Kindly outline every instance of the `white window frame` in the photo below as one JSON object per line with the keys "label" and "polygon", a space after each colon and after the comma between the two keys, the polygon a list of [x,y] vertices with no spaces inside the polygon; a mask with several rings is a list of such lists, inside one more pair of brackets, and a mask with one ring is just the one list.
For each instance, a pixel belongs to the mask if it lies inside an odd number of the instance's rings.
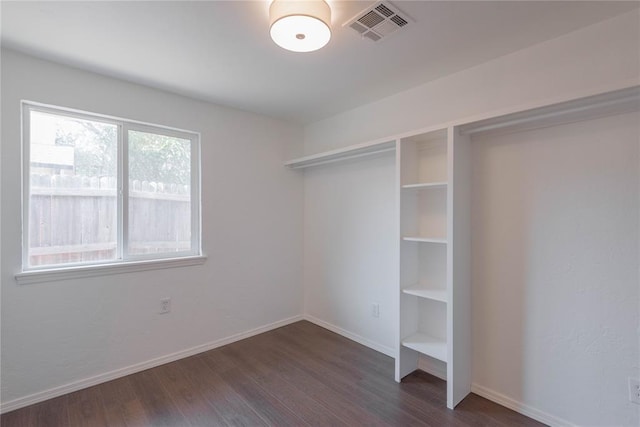
{"label": "white window frame", "polygon": [[[21,101],[22,144],[22,269],[15,276],[18,283],[30,283],[114,274],[128,272],[202,264],[206,259],[201,250],[201,183],[200,134],[196,132],[83,111],[28,101]],[[118,139],[117,144],[117,180],[116,189],[117,219],[117,238],[116,259],[112,260],[39,266],[29,266],[29,219],[30,187],[30,120],[32,111],[45,113],[110,124],[117,126]],[[190,194],[191,212],[191,249],[187,251],[154,254],[132,255],[128,254],[128,194],[128,135],[128,131],[138,131],[190,140],[191,172]]]}

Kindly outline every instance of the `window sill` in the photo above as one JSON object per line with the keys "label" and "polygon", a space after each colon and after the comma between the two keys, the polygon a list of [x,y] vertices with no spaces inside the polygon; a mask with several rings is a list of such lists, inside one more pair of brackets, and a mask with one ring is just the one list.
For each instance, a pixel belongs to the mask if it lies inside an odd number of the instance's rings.
{"label": "window sill", "polygon": [[204,254],[199,256],[193,256],[177,258],[124,262],[111,264],[107,264],[84,266],[78,266],[62,268],[54,268],[43,270],[38,270],[24,271],[16,274],[15,279],[19,285],[75,279],[143,271],[182,267],[204,264],[207,258]]}

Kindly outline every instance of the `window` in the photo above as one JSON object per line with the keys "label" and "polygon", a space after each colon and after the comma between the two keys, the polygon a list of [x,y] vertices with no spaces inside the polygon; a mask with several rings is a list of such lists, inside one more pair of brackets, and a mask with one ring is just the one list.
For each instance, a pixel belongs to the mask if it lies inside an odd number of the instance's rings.
{"label": "window", "polygon": [[24,180],[23,185],[23,271],[86,265],[127,263],[135,261],[170,259],[200,255],[199,136],[195,133],[30,103],[23,103]]}

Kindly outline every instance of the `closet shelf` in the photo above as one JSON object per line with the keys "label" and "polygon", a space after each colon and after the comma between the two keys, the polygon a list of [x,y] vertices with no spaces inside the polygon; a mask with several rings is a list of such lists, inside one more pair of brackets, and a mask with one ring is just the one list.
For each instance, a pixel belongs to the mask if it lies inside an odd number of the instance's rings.
{"label": "closet shelf", "polygon": [[447,239],[441,238],[424,237],[418,236],[404,236],[402,239],[405,241],[428,243],[447,244]]}
{"label": "closet shelf", "polygon": [[640,85],[627,88],[571,100],[494,117],[474,122],[461,123],[459,129],[461,134],[472,134],[501,131],[506,132],[522,131],[580,121],[617,114],[638,111],[640,96]]}
{"label": "closet shelf", "polygon": [[422,333],[416,333],[403,340],[402,345],[413,350],[442,361],[447,362],[447,344],[445,339],[435,337]]}
{"label": "closet shelf", "polygon": [[420,183],[403,185],[401,189],[408,190],[422,190],[442,188],[446,188],[448,184],[445,180],[444,182],[434,182]]}
{"label": "closet shelf", "polygon": [[298,169],[355,158],[387,152],[395,151],[395,140],[385,140],[381,142],[377,141],[369,143],[354,145],[340,149],[332,150],[287,161],[285,165],[293,169]]}
{"label": "closet shelf", "polygon": [[447,303],[447,294],[446,290],[442,289],[426,289],[417,285],[402,290],[403,293],[431,300]]}

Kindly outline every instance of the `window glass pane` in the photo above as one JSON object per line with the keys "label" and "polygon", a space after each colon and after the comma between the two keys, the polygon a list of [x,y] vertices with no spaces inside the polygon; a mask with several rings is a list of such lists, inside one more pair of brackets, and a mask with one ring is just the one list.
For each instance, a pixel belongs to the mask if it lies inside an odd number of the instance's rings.
{"label": "window glass pane", "polygon": [[28,262],[30,266],[50,265],[111,260],[116,259],[117,229],[117,126],[115,125],[34,111],[30,111],[29,145],[30,161],[29,225]]}
{"label": "window glass pane", "polygon": [[129,166],[129,229],[128,254],[135,255],[191,251],[191,140],[138,131],[128,131]]}

